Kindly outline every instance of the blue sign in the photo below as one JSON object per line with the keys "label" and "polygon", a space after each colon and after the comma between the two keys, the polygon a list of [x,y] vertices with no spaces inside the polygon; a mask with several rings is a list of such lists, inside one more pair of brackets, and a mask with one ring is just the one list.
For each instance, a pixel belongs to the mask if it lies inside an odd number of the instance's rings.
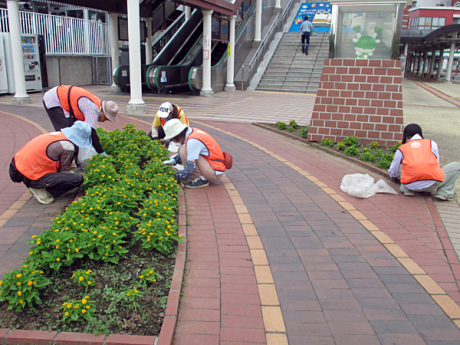
{"label": "blue sign", "polygon": [[[290,28],[289,32],[299,32],[300,26],[305,16],[308,16],[310,21],[313,23],[315,31],[324,33],[325,32],[330,32],[330,20],[332,13],[332,7],[330,3],[326,2],[320,3],[302,3],[298,12]],[[317,23],[314,22],[314,18],[317,13]]]}

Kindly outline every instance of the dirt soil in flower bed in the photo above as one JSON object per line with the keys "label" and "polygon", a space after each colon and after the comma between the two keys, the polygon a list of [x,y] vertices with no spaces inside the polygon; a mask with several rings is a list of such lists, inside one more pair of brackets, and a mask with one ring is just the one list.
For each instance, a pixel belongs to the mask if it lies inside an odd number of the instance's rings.
{"label": "dirt soil in flower bed", "polygon": [[[307,138],[303,138],[300,134],[299,130],[305,126],[300,126],[292,131],[294,132],[289,132],[287,128],[284,130],[279,130],[275,124],[262,123],[262,125],[269,127],[273,129],[281,134],[288,134],[293,135],[305,142]],[[331,147],[326,146],[322,146],[319,142],[307,142],[310,144],[318,146],[320,148],[326,147],[334,151],[338,154],[349,157],[345,155],[343,150],[338,150],[335,145]],[[381,150],[384,155],[388,154],[395,155],[391,148],[379,146],[379,150]],[[360,155],[356,156],[351,156],[356,159],[361,160],[360,156],[361,156],[363,149],[368,146],[361,145],[357,145],[357,148],[361,151]],[[377,157],[375,162],[365,162],[378,168],[378,163],[381,159]]]}
{"label": "dirt soil in flower bed", "polygon": [[[175,254],[168,256],[163,255],[156,251],[143,252],[141,246],[135,245],[125,247],[130,251],[115,265],[92,260],[87,257],[69,267],[62,267],[57,274],[50,277],[51,283],[41,292],[42,305],[36,306],[35,310],[26,310],[20,313],[7,309],[8,303],[0,304],[0,328],[14,328],[26,330],[60,331],[102,334],[125,334],[158,336],[161,329],[175,263]],[[63,304],[71,299],[78,299],[85,295],[89,296],[97,310],[90,322],[78,322],[66,323],[62,322],[63,314]],[[95,284],[85,292],[84,288],[77,285],[71,278],[73,271],[82,268],[91,270],[96,273],[95,278]],[[156,283],[148,284],[146,289],[138,285],[140,272],[148,268],[153,268],[159,275]],[[136,307],[124,297],[123,291],[137,288],[144,295],[138,299]]]}

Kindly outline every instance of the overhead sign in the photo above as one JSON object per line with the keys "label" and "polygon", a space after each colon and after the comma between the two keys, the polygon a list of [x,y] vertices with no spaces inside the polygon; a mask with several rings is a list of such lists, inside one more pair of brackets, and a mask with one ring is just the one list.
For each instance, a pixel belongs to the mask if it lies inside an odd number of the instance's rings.
{"label": "overhead sign", "polygon": [[[300,26],[305,16],[309,16],[309,21],[313,23],[316,14],[318,13],[318,16],[326,17],[326,19],[322,18],[321,22],[325,22],[331,16],[332,12],[332,5],[327,2],[322,2],[320,3],[302,3],[298,12],[290,28],[289,32],[299,32]],[[330,25],[322,24],[314,24],[314,29],[318,32],[330,32]]]}

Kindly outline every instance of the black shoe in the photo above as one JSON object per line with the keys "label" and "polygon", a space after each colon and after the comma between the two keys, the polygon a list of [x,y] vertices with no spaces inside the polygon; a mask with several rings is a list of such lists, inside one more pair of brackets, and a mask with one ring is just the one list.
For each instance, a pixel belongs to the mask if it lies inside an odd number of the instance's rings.
{"label": "black shoe", "polygon": [[308,55],[308,51],[306,51],[305,54]]}
{"label": "black shoe", "polygon": [[184,186],[187,188],[198,188],[205,187],[209,185],[209,181],[200,177],[198,177],[196,178]]}

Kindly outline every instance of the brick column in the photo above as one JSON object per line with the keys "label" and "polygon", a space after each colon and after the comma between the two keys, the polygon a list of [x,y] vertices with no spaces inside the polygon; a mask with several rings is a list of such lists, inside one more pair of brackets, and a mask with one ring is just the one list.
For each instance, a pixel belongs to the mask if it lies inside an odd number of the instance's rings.
{"label": "brick column", "polygon": [[320,141],[325,138],[331,138],[335,143],[349,136],[357,136],[362,144],[368,144],[373,141],[377,141],[381,146],[391,146],[401,141],[403,126],[403,120],[401,64],[399,60],[366,60],[344,59],[326,59],[323,69],[321,79],[314,106],[308,140],[313,141]]}

